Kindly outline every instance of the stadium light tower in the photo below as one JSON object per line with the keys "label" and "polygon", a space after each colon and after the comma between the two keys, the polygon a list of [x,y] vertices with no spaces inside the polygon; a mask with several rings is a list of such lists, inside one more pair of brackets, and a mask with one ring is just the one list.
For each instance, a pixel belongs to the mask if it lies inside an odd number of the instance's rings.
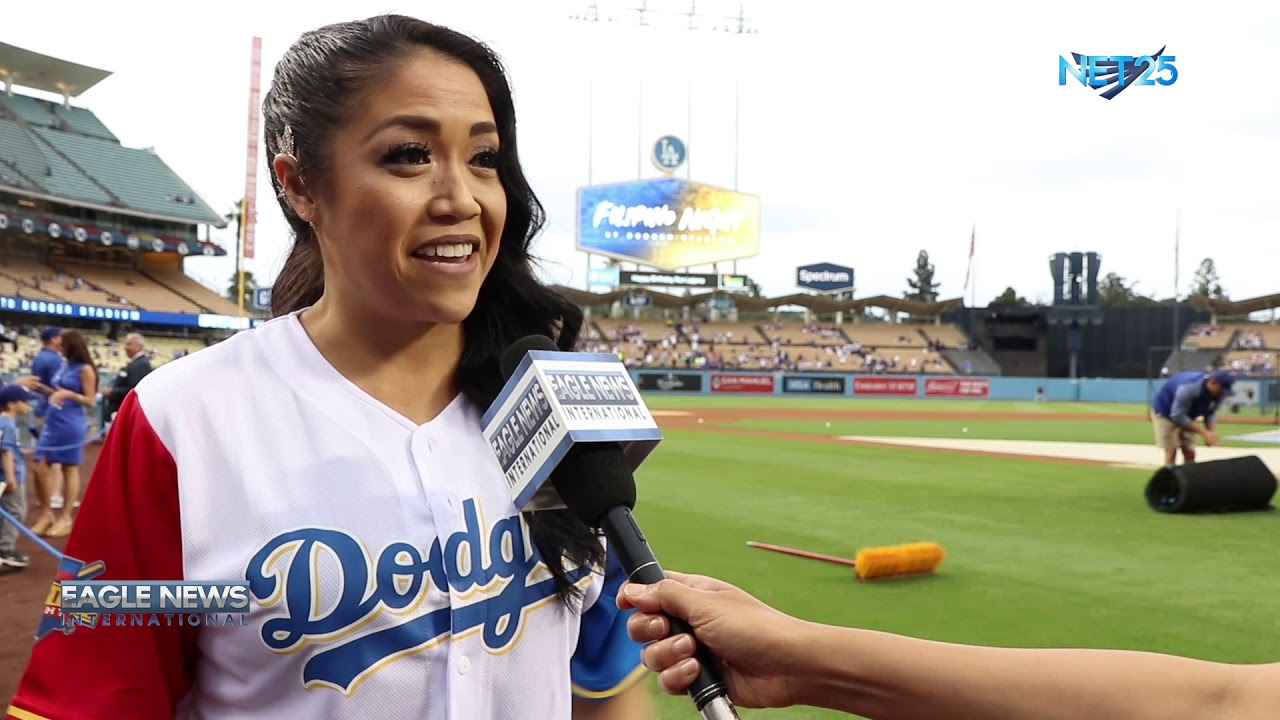
{"label": "stadium light tower", "polygon": [[[737,12],[732,15],[709,15],[698,11],[698,1],[658,3],[656,8],[649,0],[639,0],[637,5],[613,9],[608,7],[616,3],[602,3],[597,0],[586,0],[579,11],[568,16],[571,20],[590,23],[605,23],[636,27],[688,32],[710,32],[737,35],[759,34],[759,29],[747,16],[744,3],[739,3]],[[595,68],[593,64],[588,71],[588,158],[587,185],[593,184],[594,106],[594,88]],[[739,185],[740,113],[740,76],[735,73],[734,106],[733,190],[737,192]],[[637,180],[642,178],[644,151],[643,104],[643,79],[637,83]],[[687,82],[688,104],[687,135],[691,134],[693,111],[693,75],[689,73]],[[690,151],[686,153],[685,164],[686,179],[691,179],[692,142],[686,138]],[[590,277],[592,254],[587,253],[587,290],[591,288]],[[732,262],[733,273],[737,274],[737,260]]]}

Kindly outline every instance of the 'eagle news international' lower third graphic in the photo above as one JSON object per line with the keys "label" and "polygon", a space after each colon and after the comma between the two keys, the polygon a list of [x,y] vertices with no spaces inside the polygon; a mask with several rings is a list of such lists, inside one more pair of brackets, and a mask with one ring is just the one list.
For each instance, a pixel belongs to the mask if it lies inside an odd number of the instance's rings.
{"label": "'eagle news international' lower third graphic", "polygon": [[58,579],[51,588],[37,640],[55,629],[68,634],[79,628],[181,626],[247,626],[250,609],[249,582],[171,581],[113,581]]}

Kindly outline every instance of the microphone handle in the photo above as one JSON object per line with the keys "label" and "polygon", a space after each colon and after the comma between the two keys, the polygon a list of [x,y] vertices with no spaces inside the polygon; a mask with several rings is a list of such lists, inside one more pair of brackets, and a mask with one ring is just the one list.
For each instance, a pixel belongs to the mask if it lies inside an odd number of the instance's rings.
{"label": "microphone handle", "polygon": [[[665,579],[665,575],[629,508],[618,505],[607,512],[601,523],[609,543],[632,582],[640,584],[653,584]],[[688,693],[705,720],[738,720],[739,716],[730,699],[727,685],[719,675],[719,661],[709,649],[699,644],[696,651],[700,667],[699,675],[689,687]],[[694,636],[692,629],[682,619],[669,617],[673,635],[685,633]]]}

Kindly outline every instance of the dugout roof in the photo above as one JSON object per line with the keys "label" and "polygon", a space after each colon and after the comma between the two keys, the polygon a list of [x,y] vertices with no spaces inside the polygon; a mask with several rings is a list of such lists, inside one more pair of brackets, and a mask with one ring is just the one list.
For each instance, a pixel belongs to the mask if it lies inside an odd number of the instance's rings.
{"label": "dugout roof", "polygon": [[13,84],[33,89],[76,97],[110,76],[112,72],[63,60],[5,43],[0,43],[0,76],[6,76]]}

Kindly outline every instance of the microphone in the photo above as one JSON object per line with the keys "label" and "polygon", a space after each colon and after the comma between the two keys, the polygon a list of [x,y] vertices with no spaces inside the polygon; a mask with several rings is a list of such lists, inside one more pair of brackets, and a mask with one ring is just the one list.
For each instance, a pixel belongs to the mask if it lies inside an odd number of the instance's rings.
{"label": "microphone", "polygon": [[[513,343],[499,361],[506,385],[482,420],[485,434],[503,470],[513,500],[520,511],[565,508],[590,527],[601,529],[632,583],[653,584],[667,577],[632,513],[637,495],[633,472],[660,441],[661,434],[624,365],[613,354],[562,352],[548,336],[532,335]],[[736,720],[740,719],[719,671],[719,662],[709,650],[699,644],[700,673],[687,691],[704,720]],[[674,634],[694,632],[679,618],[669,618]]]}

